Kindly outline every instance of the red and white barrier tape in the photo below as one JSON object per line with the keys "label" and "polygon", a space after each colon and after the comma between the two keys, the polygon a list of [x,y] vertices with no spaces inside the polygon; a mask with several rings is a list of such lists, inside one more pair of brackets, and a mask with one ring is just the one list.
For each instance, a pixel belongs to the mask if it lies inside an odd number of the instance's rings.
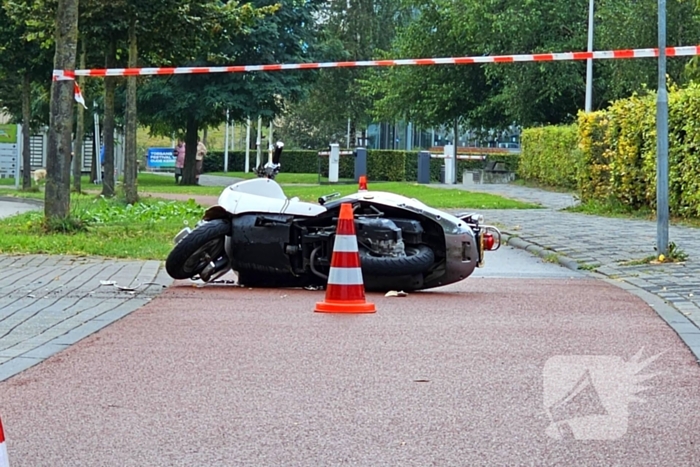
{"label": "red and white barrier tape", "polygon": [[[658,56],[658,48],[647,48],[605,51],[556,53],[461,57],[412,59],[383,60],[282,64],[229,66],[219,67],[174,67],[140,68],[90,69],[72,71],[68,70],[53,70],[53,80],[72,80],[77,76],[103,77],[108,76],[136,76],[159,75],[192,74],[226,73],[333,68],[374,67],[417,65],[469,64],[490,63],[559,61],[598,59],[650,58]],[[700,46],[684,46],[680,47],[666,47],[666,53],[668,57],[681,56],[691,56],[700,55]]]}
{"label": "red and white barrier tape", "polygon": [[9,467],[9,461],[7,451],[4,434],[2,423],[0,419],[0,467]]}

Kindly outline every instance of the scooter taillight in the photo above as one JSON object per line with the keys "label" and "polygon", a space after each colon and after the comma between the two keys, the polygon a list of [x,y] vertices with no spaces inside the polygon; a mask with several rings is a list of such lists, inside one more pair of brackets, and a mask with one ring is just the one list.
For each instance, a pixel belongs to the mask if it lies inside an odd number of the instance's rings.
{"label": "scooter taillight", "polygon": [[485,232],[483,235],[484,249],[487,250],[492,250],[494,245],[494,235],[489,232]]}
{"label": "scooter taillight", "polygon": [[367,191],[367,177],[363,175],[359,177],[359,191]]}

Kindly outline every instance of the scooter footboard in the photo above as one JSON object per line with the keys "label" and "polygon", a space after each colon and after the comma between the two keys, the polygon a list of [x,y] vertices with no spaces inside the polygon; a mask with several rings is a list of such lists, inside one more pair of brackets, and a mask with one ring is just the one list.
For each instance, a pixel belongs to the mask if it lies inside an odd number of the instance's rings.
{"label": "scooter footboard", "polygon": [[290,232],[293,216],[268,214],[262,215],[255,215],[251,214],[233,218],[231,242],[231,261],[233,270],[246,269],[260,271],[267,271],[271,273],[283,273],[292,274],[292,265],[285,250],[290,241]]}

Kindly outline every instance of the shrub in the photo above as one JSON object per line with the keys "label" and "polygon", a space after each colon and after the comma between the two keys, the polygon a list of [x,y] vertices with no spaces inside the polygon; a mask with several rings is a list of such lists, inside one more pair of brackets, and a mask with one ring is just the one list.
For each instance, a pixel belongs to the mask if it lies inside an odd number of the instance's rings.
{"label": "shrub", "polygon": [[[367,169],[367,175],[370,180],[383,181],[406,181],[406,165],[407,151],[383,150],[373,150],[368,152]],[[417,157],[416,160],[415,158],[417,167]]]}
{"label": "shrub", "polygon": [[[649,203],[647,188],[650,181],[655,175],[655,147],[652,154],[646,153],[648,137],[655,126],[654,101],[649,96],[642,98],[635,96],[627,99],[616,101],[607,110],[609,124],[605,136],[605,143],[610,170],[609,177],[609,195],[621,203],[634,209],[639,209]],[[651,166],[644,162],[651,156]],[[647,118],[651,114],[651,119]]]}
{"label": "shrub", "polygon": [[[700,217],[700,85],[692,84],[687,88],[669,93],[669,205],[673,214],[685,217]],[[654,130],[653,149],[648,147],[647,151],[653,150],[655,156],[656,139]]]}
{"label": "shrub", "polygon": [[610,177],[609,153],[606,149],[606,143],[605,136],[608,124],[608,116],[602,112],[579,113],[578,120],[578,149],[580,156],[580,162],[578,166],[578,187],[582,201],[596,200],[606,200],[609,193]]}
{"label": "shrub", "polygon": [[526,129],[521,136],[522,151],[517,169],[518,176],[525,180],[531,181],[550,186],[569,188],[576,188],[578,184],[578,168],[580,164],[581,153],[577,149],[578,136],[576,124],[561,126],[550,126]]}
{"label": "shrub", "polygon": [[[656,165],[657,153],[655,93],[642,96],[635,96],[614,102],[608,109],[588,114],[580,113],[578,119],[578,135],[581,163],[578,168],[578,185],[582,201],[596,200],[621,204],[633,209],[656,208]],[[700,217],[700,85],[692,84],[684,89],[671,89],[669,97],[669,206],[671,214],[683,217]]]}

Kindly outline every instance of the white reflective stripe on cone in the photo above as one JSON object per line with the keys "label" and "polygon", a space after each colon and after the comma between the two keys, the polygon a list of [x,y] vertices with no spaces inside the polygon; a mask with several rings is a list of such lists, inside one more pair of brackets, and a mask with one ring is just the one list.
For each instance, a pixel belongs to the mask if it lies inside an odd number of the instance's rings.
{"label": "white reflective stripe on cone", "polygon": [[328,280],[328,284],[341,285],[362,285],[363,283],[362,272],[360,268],[344,268],[332,267],[329,274]]}
{"label": "white reflective stripe on cone", "polygon": [[346,252],[358,252],[357,240],[355,235],[336,235],[334,244],[333,251]]}
{"label": "white reflective stripe on cone", "polygon": [[0,467],[9,467],[9,460],[6,447],[6,443],[2,442],[4,443],[0,443]]}

